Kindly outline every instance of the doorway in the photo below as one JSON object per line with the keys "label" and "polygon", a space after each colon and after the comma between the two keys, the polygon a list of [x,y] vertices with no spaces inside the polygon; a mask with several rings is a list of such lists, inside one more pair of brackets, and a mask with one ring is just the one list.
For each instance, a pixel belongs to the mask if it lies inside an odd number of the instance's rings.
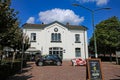
{"label": "doorway", "polygon": [[49,50],[49,54],[51,54],[54,55],[52,54],[58,55],[62,60],[63,58],[63,48],[59,47],[50,47]]}

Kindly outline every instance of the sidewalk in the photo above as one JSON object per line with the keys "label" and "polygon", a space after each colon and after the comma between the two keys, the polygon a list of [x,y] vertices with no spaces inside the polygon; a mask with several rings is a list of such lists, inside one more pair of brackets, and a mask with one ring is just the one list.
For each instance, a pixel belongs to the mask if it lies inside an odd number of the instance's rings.
{"label": "sidewalk", "polygon": [[[65,61],[64,61],[62,66],[46,66],[40,67],[35,65],[34,62],[30,62],[26,63],[29,65],[25,68],[23,68],[23,71],[20,75],[19,73],[9,78],[8,80],[86,80],[86,67],[84,66],[71,66],[71,62]],[[102,62],[102,69],[104,80],[120,80],[120,65],[116,65],[115,63],[106,62]]]}

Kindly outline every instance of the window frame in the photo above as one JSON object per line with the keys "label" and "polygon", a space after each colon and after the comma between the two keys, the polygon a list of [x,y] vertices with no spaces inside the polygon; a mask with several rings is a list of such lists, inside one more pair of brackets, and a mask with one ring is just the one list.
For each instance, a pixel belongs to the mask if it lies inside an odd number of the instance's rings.
{"label": "window frame", "polygon": [[81,48],[75,48],[75,57],[81,57]]}
{"label": "window frame", "polygon": [[61,34],[59,33],[51,33],[51,42],[61,42]]}
{"label": "window frame", "polygon": [[36,42],[36,33],[31,33],[31,37],[30,41],[32,42]]}
{"label": "window frame", "polygon": [[75,43],[81,43],[80,38],[80,34],[75,34]]}

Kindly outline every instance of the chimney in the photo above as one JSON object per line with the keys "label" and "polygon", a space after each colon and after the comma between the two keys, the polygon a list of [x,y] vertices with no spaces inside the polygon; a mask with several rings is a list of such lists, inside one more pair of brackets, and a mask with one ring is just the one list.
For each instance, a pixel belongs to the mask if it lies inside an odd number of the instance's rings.
{"label": "chimney", "polygon": [[67,22],[66,25],[69,26],[69,22]]}
{"label": "chimney", "polygon": [[44,24],[44,22],[41,23]]}

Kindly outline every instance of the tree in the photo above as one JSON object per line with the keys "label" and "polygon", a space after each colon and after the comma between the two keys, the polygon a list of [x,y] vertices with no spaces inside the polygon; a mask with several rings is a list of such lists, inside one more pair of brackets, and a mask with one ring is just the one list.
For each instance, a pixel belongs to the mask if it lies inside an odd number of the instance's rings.
{"label": "tree", "polygon": [[[120,47],[120,40],[119,42],[120,39],[119,34],[120,36],[120,32],[117,30],[120,29],[120,23],[119,19],[115,16],[114,16],[110,18],[101,22],[98,24],[96,26],[95,35],[96,33],[95,37],[96,35],[97,47],[98,53],[104,53],[104,55],[108,53],[109,55],[110,53],[110,57],[112,53],[115,53],[117,47]],[[93,47],[93,41],[94,43],[93,36],[90,41],[90,47]]]}
{"label": "tree", "polygon": [[[19,12],[15,12],[13,8],[10,8],[11,0],[0,0],[0,42],[1,48],[2,48],[7,45],[9,44],[9,38],[13,35],[10,35],[14,33],[13,28],[13,26],[17,26],[18,28],[18,18],[16,17],[18,13]],[[3,42],[5,42],[4,46],[3,43]]]}
{"label": "tree", "polygon": [[[23,37],[23,33],[21,28],[19,26],[19,21],[17,17],[18,12],[15,12],[13,8],[10,8],[11,2],[11,0],[0,0],[0,50],[4,50],[2,49],[7,46],[8,47],[12,48],[14,50],[12,60],[11,68],[12,68],[14,60],[15,60],[16,52],[17,50],[22,51],[22,45],[24,45],[24,50],[26,50],[29,46],[29,38],[26,37],[24,38]],[[26,42],[24,43],[23,44],[23,39],[24,39],[24,41]]]}
{"label": "tree", "polygon": [[20,32],[19,34],[20,30],[19,25],[18,18],[16,17],[18,12],[15,12],[13,8],[10,8],[11,0],[0,0],[0,46],[1,52],[5,46],[13,48],[14,50],[15,51],[17,47],[16,47],[18,44],[19,39],[17,39],[21,34]]}

